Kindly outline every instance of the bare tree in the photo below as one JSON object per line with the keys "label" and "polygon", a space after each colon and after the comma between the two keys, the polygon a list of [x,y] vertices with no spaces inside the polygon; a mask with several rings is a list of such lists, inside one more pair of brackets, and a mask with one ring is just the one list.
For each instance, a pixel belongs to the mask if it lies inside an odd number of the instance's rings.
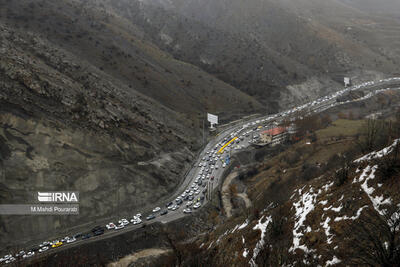
{"label": "bare tree", "polygon": [[348,243],[347,250],[344,256],[346,260],[346,264],[354,266],[377,266],[390,267],[399,266],[400,260],[400,239],[399,235],[400,225],[400,210],[394,205],[393,205],[384,212],[379,213],[374,210],[370,210],[358,219],[359,220],[352,221],[345,233],[345,239]]}
{"label": "bare tree", "polygon": [[370,152],[374,150],[379,142],[378,141],[379,137],[380,137],[384,130],[383,122],[379,121],[375,119],[368,119],[365,125],[363,126],[362,131],[362,136],[358,139],[357,143],[362,153],[365,154]]}

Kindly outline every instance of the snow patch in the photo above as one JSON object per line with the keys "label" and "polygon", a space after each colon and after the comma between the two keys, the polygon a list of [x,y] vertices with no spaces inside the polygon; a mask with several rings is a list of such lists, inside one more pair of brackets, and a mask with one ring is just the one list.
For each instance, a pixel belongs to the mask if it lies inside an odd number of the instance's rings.
{"label": "snow patch", "polygon": [[272,217],[270,216],[266,218],[265,222],[261,223],[264,218],[264,216],[260,218],[257,224],[253,228],[253,230],[259,230],[261,231],[261,235],[260,239],[257,243],[253,251],[253,255],[250,261],[249,262],[250,266],[254,267],[258,265],[255,262],[255,260],[259,253],[263,247],[265,243],[264,239],[267,227],[270,222],[272,222]]}
{"label": "snow patch", "polygon": [[[319,203],[324,206],[329,202],[326,200],[323,201],[320,201]],[[320,193],[319,191],[318,193]]]}
{"label": "snow patch", "polygon": [[326,262],[326,266],[329,266],[340,263],[342,261],[335,256],[333,256],[332,260],[330,260]]}
{"label": "snow patch", "polygon": [[242,256],[246,258],[248,254],[248,250],[249,249],[245,248],[242,255],[244,255]]}
{"label": "snow patch", "polygon": [[[360,183],[363,179],[365,183],[361,184],[361,187],[368,196],[372,203],[374,208],[380,215],[384,215],[386,214],[386,210],[380,208],[380,206],[388,204],[391,204],[391,200],[390,198],[384,199],[384,197],[382,196],[377,196],[373,197],[372,195],[375,190],[373,187],[369,187],[368,185],[368,181],[374,179],[375,177],[375,173],[378,167],[377,165],[374,165],[371,169],[370,174],[369,172],[368,178],[366,175],[362,177],[359,178]],[[365,174],[366,173],[364,169],[363,174]],[[366,168],[366,169],[370,169],[371,168]]]}
{"label": "snow patch", "polygon": [[238,229],[240,230],[244,228],[248,225],[249,222],[248,219],[241,225],[240,225]]}
{"label": "snow patch", "polygon": [[368,161],[373,159],[380,158],[389,154],[390,154],[395,146],[400,143],[400,138],[398,139],[397,139],[389,146],[379,151],[375,151],[365,155],[362,157],[354,161],[354,162],[358,163],[364,161]]}
{"label": "snow patch", "polygon": [[298,189],[299,197],[299,201],[292,204],[296,211],[295,214],[295,223],[293,231],[293,244],[289,250],[289,252],[293,252],[297,249],[301,249],[306,252],[311,251],[304,245],[300,245],[301,238],[304,234],[302,233],[301,229],[305,221],[307,216],[315,207],[316,199],[319,193],[312,194],[313,191],[311,187],[310,192],[302,193],[302,189]]}
{"label": "snow patch", "polygon": [[343,206],[342,207],[342,203],[340,206],[336,208],[332,208],[332,211],[336,212],[340,212]]}
{"label": "snow patch", "polygon": [[361,207],[357,212],[355,216],[349,217],[346,215],[342,217],[337,217],[333,220],[336,222],[344,220],[355,220],[359,218],[363,209],[368,208],[367,204],[366,206]]}
{"label": "snow patch", "polygon": [[329,223],[331,219],[328,216],[325,221],[322,223],[321,221],[320,225],[324,228],[327,239],[327,243],[330,244],[332,243],[333,234],[330,233],[330,228]]}
{"label": "snow patch", "polygon": [[326,193],[329,189],[329,188],[333,186],[334,184],[333,180],[330,184],[327,184],[322,187],[325,191]]}

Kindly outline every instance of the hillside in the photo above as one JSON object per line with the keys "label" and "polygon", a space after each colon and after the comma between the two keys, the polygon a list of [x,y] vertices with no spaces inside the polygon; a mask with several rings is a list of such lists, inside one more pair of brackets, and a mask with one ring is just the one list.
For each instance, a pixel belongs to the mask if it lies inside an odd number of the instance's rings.
{"label": "hillside", "polygon": [[[386,118],[397,118],[390,129],[390,141],[385,133],[381,132],[384,126],[372,126],[371,121],[355,119],[366,110],[374,111],[376,102],[371,100],[365,104],[353,105],[346,105],[317,116],[329,126],[319,126],[315,136],[286,147],[278,148],[274,151],[257,151],[252,155],[251,151],[240,153],[233,164],[241,169],[232,168],[233,178],[227,191],[221,190],[222,201],[214,201],[214,207],[221,207],[223,215],[210,211],[207,222],[215,227],[192,240],[182,242],[178,248],[179,253],[170,256],[172,262],[177,259],[184,262],[183,266],[219,266],[227,262],[232,266],[349,266],[396,266],[399,261],[399,220],[400,200],[398,195],[400,168],[400,139],[393,136],[400,136],[400,120],[399,113],[392,113]],[[379,127],[380,131],[374,142],[376,150],[366,154],[363,137],[373,127]],[[335,113],[342,117],[346,114],[353,119],[334,119],[330,123],[326,118],[326,113],[335,118]],[[388,93],[384,98],[394,97],[398,99],[399,95]],[[233,207],[231,216],[226,210],[229,206]],[[251,203],[250,207],[246,204],[245,195]],[[223,201],[227,195],[230,206]]]}
{"label": "hillside", "polygon": [[[263,60],[263,69],[253,68],[253,77],[259,80],[255,73],[259,73],[268,83],[284,85],[296,81],[308,79],[314,76],[333,79],[339,81],[344,74],[361,75],[367,71],[373,71],[379,73],[391,73],[400,71],[396,63],[399,59],[399,52],[396,44],[399,40],[399,20],[389,19],[386,15],[372,16],[356,8],[334,0],[325,1],[311,0],[292,1],[270,0],[266,1],[254,0],[244,2],[239,0],[235,1],[182,0],[162,1],[153,0],[146,3],[168,10],[174,14],[171,19],[158,26],[157,21],[147,20],[147,24],[156,29],[160,37],[164,33],[172,39],[166,44],[171,50],[188,42],[182,42],[179,33],[183,30],[193,35],[192,19],[226,36],[233,36],[248,44],[235,47],[236,54],[244,55],[251,51]],[[198,34],[196,39],[206,44],[212,41],[214,50],[222,47],[230,51],[229,46],[211,35],[205,38]],[[230,62],[229,67],[232,73],[241,68],[238,63],[247,69],[240,61],[235,63],[237,56],[231,59],[229,55],[223,62]],[[179,19],[181,15],[185,18],[182,27],[173,27],[169,21]],[[128,10],[129,6],[128,1],[114,1],[115,5],[120,2],[119,7]],[[208,58],[209,65],[215,65],[218,69],[218,57]],[[190,55],[199,54],[198,47],[187,47],[190,51]],[[257,95],[261,95],[262,87],[252,86]],[[201,54],[197,59],[186,57],[199,66]],[[142,4],[141,8],[146,10],[146,4]],[[235,79],[243,79],[240,75]],[[392,41],[382,41],[388,38]],[[274,74],[268,78],[268,73]],[[240,89],[246,90],[245,86]]]}
{"label": "hillside", "polygon": [[[161,204],[179,187],[207,140],[206,112],[218,114],[220,123],[230,122],[246,115],[275,113],[342,88],[343,76],[351,76],[354,82],[380,79],[400,72],[400,24],[395,15],[385,16],[387,11],[367,11],[357,0],[301,0],[297,1],[281,0],[190,0],[150,1],[132,0],[0,0],[0,204],[32,203],[36,191],[79,191],[81,214],[77,216],[0,216],[0,252],[30,247],[42,241],[85,230],[123,216],[131,217],[133,212],[146,212]],[[191,218],[184,218],[189,232],[209,233],[184,242],[192,247],[210,247],[213,253],[201,249],[197,255],[203,256],[206,263],[221,265],[240,251],[227,239],[222,247],[229,252],[219,257],[215,244],[221,231],[247,217],[251,226],[266,227],[265,219],[273,215],[264,210],[272,201],[269,197],[279,197],[279,204],[286,212],[308,192],[313,204],[316,199],[329,202],[324,207],[341,205],[336,197],[357,186],[362,182],[339,188],[334,200],[327,197],[328,191],[316,195],[319,189],[333,181],[329,175],[320,180],[294,180],[293,176],[316,168],[302,169],[303,159],[296,159],[296,167],[289,174],[281,175],[288,168],[260,166],[249,166],[254,157],[261,162],[269,152],[247,152],[236,160],[249,168],[248,181],[238,183],[238,189],[227,185],[228,190],[239,190],[232,201],[231,214],[236,218],[221,226],[225,219],[218,206],[204,212],[195,229],[190,228]],[[381,102],[369,102],[343,115],[336,109],[332,120],[342,117],[350,118],[366,112],[378,112],[399,102],[398,94],[384,95]],[[247,243],[238,236],[233,236],[249,248],[258,237],[249,227],[242,226]],[[317,250],[323,236],[322,232],[310,242],[302,238],[299,242]],[[157,244],[173,244],[164,228],[156,225],[164,237],[153,241]],[[269,177],[276,174],[285,181],[281,184],[275,181],[271,187]],[[173,262],[177,248],[169,248],[166,257]],[[187,261],[198,260],[191,251],[183,249],[182,254],[188,253]],[[354,207],[341,215],[351,216],[358,210]],[[313,230],[323,221],[317,220],[309,223]],[[297,193],[291,202],[287,197],[294,189]],[[322,152],[313,159],[330,155]],[[331,246],[322,246],[321,255]],[[386,183],[380,189],[393,189]],[[305,189],[300,192],[298,186],[305,184]],[[250,260],[245,256],[238,264]],[[328,261],[325,254],[319,262]],[[280,249],[288,249],[286,242]],[[129,253],[128,245],[122,253]],[[344,152],[338,148],[332,152]],[[240,210],[246,206],[246,214]],[[111,259],[114,252],[108,250]]]}
{"label": "hillside", "polygon": [[255,112],[261,108],[258,101],[190,64],[177,60],[151,43],[143,39],[141,31],[121,17],[96,8],[92,9],[76,1],[0,1],[0,170],[0,203],[19,204],[33,201],[31,193],[41,190],[75,190],[81,192],[81,215],[65,218],[51,217],[2,216],[0,222],[0,251],[36,243],[44,238],[66,233],[72,227],[77,230],[131,210],[150,206],[150,200],[166,198],[179,183],[195,154],[201,146],[203,121],[206,111],[218,113],[223,121],[240,114]]}

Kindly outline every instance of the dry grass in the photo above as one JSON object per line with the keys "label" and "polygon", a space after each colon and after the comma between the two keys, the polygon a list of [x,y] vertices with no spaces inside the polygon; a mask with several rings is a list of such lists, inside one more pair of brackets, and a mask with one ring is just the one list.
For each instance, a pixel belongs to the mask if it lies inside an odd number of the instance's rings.
{"label": "dry grass", "polygon": [[325,139],[334,137],[345,136],[343,137],[354,136],[361,131],[360,130],[365,122],[364,120],[354,120],[340,119],[331,124],[333,125],[332,126],[319,130],[316,132],[318,139]]}

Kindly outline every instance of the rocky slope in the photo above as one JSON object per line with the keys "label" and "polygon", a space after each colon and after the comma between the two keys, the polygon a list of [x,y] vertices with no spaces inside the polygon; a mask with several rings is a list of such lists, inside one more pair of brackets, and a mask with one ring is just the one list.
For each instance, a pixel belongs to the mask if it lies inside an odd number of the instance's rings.
{"label": "rocky slope", "polygon": [[142,38],[139,30],[119,16],[96,9],[91,9],[79,2],[61,1],[1,1],[0,6],[0,84],[0,202],[6,204],[32,203],[35,199],[34,193],[40,190],[72,190],[81,192],[79,217],[42,217],[2,216],[0,222],[0,251],[39,242],[50,237],[67,234],[73,228],[78,231],[117,215],[130,216],[132,211],[152,205],[169,195],[178,184],[200,146],[202,122],[206,111],[220,113],[222,121],[233,115],[257,111],[261,106],[256,100],[194,66],[177,60]]}
{"label": "rocky slope", "polygon": [[[150,38],[161,47],[178,57],[197,65],[249,94],[260,97],[262,101],[271,101],[272,96],[276,101],[275,105],[293,103],[284,98],[288,85],[308,82],[310,89],[319,88],[319,93],[324,93],[324,87],[332,80],[341,82],[343,75],[359,76],[360,70],[378,73],[390,73],[399,72],[398,66],[399,52],[397,44],[399,40],[399,22],[381,15],[372,17],[358,9],[333,0],[327,1],[305,0],[299,1],[253,0],[244,2],[240,1],[209,0],[135,1],[117,0],[119,1],[102,1],[130,20],[141,26]],[[301,94],[308,94],[307,89],[301,88]]]}

